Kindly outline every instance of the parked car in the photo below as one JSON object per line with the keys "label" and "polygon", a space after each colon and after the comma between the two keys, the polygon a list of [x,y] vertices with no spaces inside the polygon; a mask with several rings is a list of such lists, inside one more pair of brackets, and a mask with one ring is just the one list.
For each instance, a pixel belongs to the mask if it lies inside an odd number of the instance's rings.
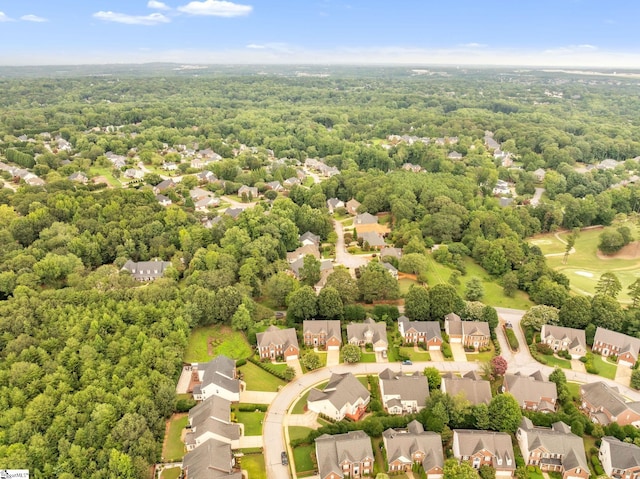
{"label": "parked car", "polygon": [[288,464],[288,457],[286,451],[282,451],[281,456],[281,462],[283,466],[287,466]]}
{"label": "parked car", "polygon": [[402,365],[411,365],[413,364],[411,360],[404,360],[402,363]]}

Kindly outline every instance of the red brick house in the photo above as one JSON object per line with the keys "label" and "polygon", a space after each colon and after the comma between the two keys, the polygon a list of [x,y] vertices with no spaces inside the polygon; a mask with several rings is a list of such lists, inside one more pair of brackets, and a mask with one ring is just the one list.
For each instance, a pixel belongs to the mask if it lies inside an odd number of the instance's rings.
{"label": "red brick house", "polygon": [[510,435],[506,433],[498,432],[474,430],[465,430],[457,429],[453,431],[453,456],[460,461],[467,462],[477,469],[484,465],[492,466],[495,469],[497,477],[512,477],[516,467],[516,462]]}
{"label": "red brick house", "polygon": [[261,359],[269,359],[274,360],[281,358],[285,360],[292,359],[297,359],[299,355],[299,349],[296,332],[294,328],[280,329],[272,325],[265,331],[256,335],[257,343],[257,348]]}
{"label": "red brick house", "polygon": [[305,320],[303,323],[303,339],[305,346],[314,347],[322,347],[331,350],[339,349],[342,342],[340,320]]}
{"label": "red brick house", "polygon": [[404,343],[414,344],[425,343],[428,350],[440,350],[443,342],[440,329],[440,325],[438,321],[411,321],[405,316],[398,317],[398,328]]}
{"label": "red brick house", "polygon": [[445,330],[449,336],[450,343],[462,343],[465,347],[477,349],[487,347],[490,343],[490,330],[487,322],[475,321],[462,321],[460,317],[456,313],[451,313],[445,316]]}
{"label": "red brick house", "polygon": [[441,436],[433,432],[425,432],[422,424],[415,420],[408,424],[406,430],[387,429],[383,434],[383,442],[387,457],[389,473],[405,472],[411,471],[414,464],[421,464],[428,479],[440,479],[443,475],[444,459]]}

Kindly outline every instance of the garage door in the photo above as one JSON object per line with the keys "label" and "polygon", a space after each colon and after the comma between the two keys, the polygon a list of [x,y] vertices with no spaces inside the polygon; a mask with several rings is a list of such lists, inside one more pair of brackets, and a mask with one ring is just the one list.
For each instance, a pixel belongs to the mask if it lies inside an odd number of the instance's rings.
{"label": "garage door", "polygon": [[326,349],[334,351],[335,350],[339,350],[339,346],[328,346],[328,348]]}
{"label": "garage door", "polygon": [[621,360],[619,360],[618,363],[619,366],[627,367],[631,368],[633,365],[633,364],[627,361]]}
{"label": "garage door", "polygon": [[438,351],[441,349],[440,345],[430,345],[429,348],[429,350],[433,350]]}
{"label": "garage door", "polygon": [[298,357],[297,355],[288,355],[290,356],[285,356],[285,360],[287,361],[291,360],[295,360],[299,358]]}

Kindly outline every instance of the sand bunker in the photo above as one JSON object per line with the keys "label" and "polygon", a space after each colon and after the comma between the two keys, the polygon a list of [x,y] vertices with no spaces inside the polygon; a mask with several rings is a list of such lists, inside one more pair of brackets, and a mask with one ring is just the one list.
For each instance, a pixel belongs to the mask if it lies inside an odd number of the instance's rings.
{"label": "sand bunker", "polygon": [[590,278],[594,277],[594,274],[589,272],[583,271],[576,271],[573,273],[579,276]]}

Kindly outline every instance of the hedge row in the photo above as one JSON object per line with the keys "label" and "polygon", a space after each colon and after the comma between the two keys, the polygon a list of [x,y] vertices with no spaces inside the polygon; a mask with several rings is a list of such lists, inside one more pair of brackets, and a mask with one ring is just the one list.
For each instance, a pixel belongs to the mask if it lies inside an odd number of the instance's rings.
{"label": "hedge row", "polygon": [[504,328],[507,340],[511,349],[516,352],[519,348],[519,343],[514,331],[510,328]]}
{"label": "hedge row", "polygon": [[268,408],[268,404],[239,404],[238,407],[238,411],[243,412],[253,412],[257,410],[261,411],[262,412],[266,412]]}
{"label": "hedge row", "polygon": [[285,381],[289,382],[291,380],[286,377],[285,371],[279,371],[272,367],[270,363],[264,363],[260,361],[253,357],[247,359],[254,364],[258,366],[267,372]]}

